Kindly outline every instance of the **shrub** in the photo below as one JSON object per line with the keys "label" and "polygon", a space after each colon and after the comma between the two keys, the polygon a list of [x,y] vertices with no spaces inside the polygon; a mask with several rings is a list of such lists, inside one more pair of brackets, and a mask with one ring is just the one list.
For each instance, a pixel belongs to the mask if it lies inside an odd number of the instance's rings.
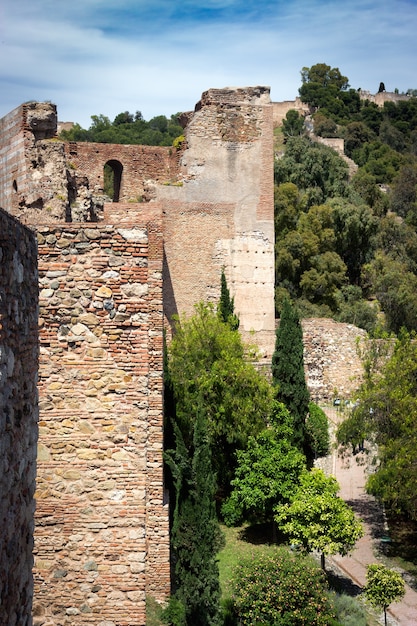
{"label": "shrub", "polygon": [[233,600],[234,608],[238,622],[242,626],[253,626],[257,624],[280,626],[326,626],[337,623],[327,591],[325,576],[312,559],[296,553],[292,553],[284,548],[279,548],[271,553],[258,555],[241,563],[235,571]]}
{"label": "shrub", "polygon": [[328,424],[328,420],[326,415],[322,409],[311,401],[309,404],[309,413],[306,420],[306,435],[307,443],[311,451],[314,458],[326,456],[329,452],[330,444]]}
{"label": "shrub", "polygon": [[365,608],[360,603],[357,599],[342,593],[332,593],[331,596],[335,609],[338,621],[344,626],[367,626],[367,620]]}

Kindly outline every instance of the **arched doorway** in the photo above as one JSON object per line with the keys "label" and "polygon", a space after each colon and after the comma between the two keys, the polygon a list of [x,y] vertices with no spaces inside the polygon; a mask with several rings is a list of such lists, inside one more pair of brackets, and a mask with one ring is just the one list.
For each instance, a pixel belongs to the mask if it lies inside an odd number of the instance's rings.
{"label": "arched doorway", "polygon": [[123,165],[119,161],[115,160],[108,160],[104,166],[103,180],[104,192],[107,195],[115,202],[119,202],[123,169]]}

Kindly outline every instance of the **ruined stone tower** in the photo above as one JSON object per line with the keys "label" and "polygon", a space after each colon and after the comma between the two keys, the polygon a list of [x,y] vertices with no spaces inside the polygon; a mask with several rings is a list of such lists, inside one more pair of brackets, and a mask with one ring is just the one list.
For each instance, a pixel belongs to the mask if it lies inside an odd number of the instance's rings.
{"label": "ruined stone tower", "polygon": [[[244,335],[257,344],[266,360],[272,353],[274,331],[273,141],[272,112],[268,87],[212,89],[204,93],[194,112],[186,115],[185,140],[181,149],[60,142],[56,137],[57,116],[54,105],[43,103],[24,104],[0,121],[0,205],[18,230],[23,222],[37,236],[39,280],[39,432],[35,522],[34,623],[41,626],[76,625],[129,626],[145,624],[145,602],[147,595],[163,601],[170,591],[168,506],[163,479],[162,337],[164,321],[169,324],[174,314],[190,314],[198,300],[218,300],[221,271],[224,267]],[[115,201],[107,204],[103,195],[104,165],[114,169]],[[36,429],[36,396],[31,387],[26,418],[31,433]],[[3,355],[11,354],[6,344],[19,343],[15,330],[13,339],[0,334]],[[7,275],[1,287],[6,294],[12,284]],[[37,350],[28,357],[36,371]],[[30,496],[26,506],[30,518],[32,502]],[[4,233],[1,246],[11,239]]]}

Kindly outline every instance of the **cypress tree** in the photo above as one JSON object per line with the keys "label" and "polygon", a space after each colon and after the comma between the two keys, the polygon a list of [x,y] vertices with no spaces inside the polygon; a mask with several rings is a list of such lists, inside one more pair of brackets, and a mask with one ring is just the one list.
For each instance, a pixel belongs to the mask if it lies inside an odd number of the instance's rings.
{"label": "cypress tree", "polygon": [[233,330],[237,330],[239,327],[239,320],[238,316],[234,312],[234,297],[230,298],[230,292],[228,288],[227,283],[226,277],[224,272],[224,268],[222,268],[221,279],[221,291],[219,305],[218,310],[220,318],[222,321],[229,324]]}
{"label": "cypress tree", "polygon": [[220,593],[219,574],[216,556],[221,546],[221,533],[217,519],[215,502],[216,482],[212,467],[211,454],[208,437],[205,413],[200,409],[197,414],[194,426],[193,449],[188,451],[179,428],[175,425],[176,449],[167,453],[166,458],[171,468],[175,485],[176,499],[171,538],[174,567],[174,596],[184,606],[187,626],[220,626]]}
{"label": "cypress tree", "polygon": [[293,422],[293,444],[301,450],[305,452],[305,421],[308,413],[309,403],[309,394],[306,383],[305,377],[303,351],[303,338],[301,325],[297,311],[288,300],[284,300],[281,313],[280,324],[276,332],[275,350],[272,359],[272,374],[276,400],[280,401],[289,409]]}

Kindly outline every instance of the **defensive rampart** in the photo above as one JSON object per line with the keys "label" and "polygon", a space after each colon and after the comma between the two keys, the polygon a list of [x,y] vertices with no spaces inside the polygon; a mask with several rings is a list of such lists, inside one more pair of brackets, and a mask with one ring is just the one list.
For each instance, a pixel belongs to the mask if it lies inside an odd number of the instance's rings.
{"label": "defensive rampart", "polygon": [[0,209],[0,534],[0,623],[9,626],[30,626],[33,591],[32,564],[34,503],[38,409],[37,399],[38,339],[38,295],[36,239],[30,231]]}
{"label": "defensive rampart", "polygon": [[35,557],[35,587],[34,620],[38,625],[114,624],[128,626],[145,624],[145,600],[147,594],[162,602],[170,592],[168,505],[164,497],[163,472],[162,359],[163,341],[162,271],[163,257],[161,213],[148,206],[107,204],[101,222],[38,225],[40,304],[40,429],[38,463]]}

